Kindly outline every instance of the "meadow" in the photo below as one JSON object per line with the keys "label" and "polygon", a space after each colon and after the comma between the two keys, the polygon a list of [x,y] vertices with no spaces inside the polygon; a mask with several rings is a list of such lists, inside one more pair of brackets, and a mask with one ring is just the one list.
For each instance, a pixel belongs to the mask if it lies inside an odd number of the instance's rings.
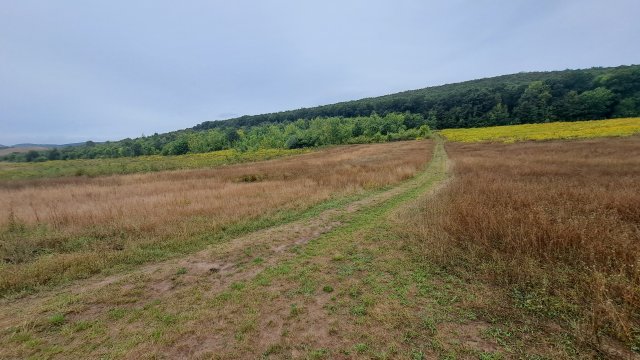
{"label": "meadow", "polygon": [[439,133],[449,141],[458,142],[499,142],[510,143],[531,140],[535,141],[567,139],[583,139],[605,137],[623,137],[640,133],[640,118],[626,118],[622,119],[596,120],[587,121],[559,122],[514,125],[461,129],[443,129]]}
{"label": "meadow", "polygon": [[38,286],[85,277],[117,265],[138,264],[196,250],[208,243],[220,241],[219,234],[237,231],[237,227],[251,228],[251,224],[270,216],[275,218],[298,212],[325,201],[389,186],[412,177],[422,168],[428,159],[425,155],[432,144],[424,140],[376,145],[358,145],[337,147],[297,156],[209,169],[187,170],[90,178],[78,177],[0,182],[0,198],[3,204],[0,208],[0,293],[32,290]]}
{"label": "meadow", "polygon": [[[564,329],[580,343],[595,347],[604,357],[637,356],[624,351],[616,355],[616,348],[640,349],[640,230],[640,137],[625,137],[574,141],[523,142],[514,144],[486,143],[447,143],[446,148],[455,165],[451,184],[432,201],[424,203],[406,224],[426,260],[466,279],[479,279],[503,289],[504,293],[488,312],[495,314],[513,314],[520,310]],[[519,322],[520,317],[503,317],[504,322]],[[511,306],[504,305],[504,298]]]}
{"label": "meadow", "polygon": [[[502,127],[488,130],[495,137],[474,142],[446,141],[448,129],[432,140],[332,147],[275,159],[217,167],[103,176],[70,176],[0,181],[0,295],[0,357],[166,358],[439,359],[589,359],[593,358],[634,359],[640,351],[640,194],[640,137],[632,131],[613,133],[602,129],[636,125],[636,119],[568,123],[574,130],[557,132],[557,124],[518,125],[506,143]],[[548,141],[522,141],[542,134]],[[588,139],[566,137],[579,131]]]}
{"label": "meadow", "polygon": [[58,160],[42,162],[0,162],[0,181],[5,180],[38,179],[42,178],[80,176],[86,176],[90,177],[170,170],[192,169],[266,160],[289,155],[302,154],[311,151],[308,149],[262,149],[251,151],[224,150],[205,153],[165,156],[157,155],[101,159],[88,159]]}

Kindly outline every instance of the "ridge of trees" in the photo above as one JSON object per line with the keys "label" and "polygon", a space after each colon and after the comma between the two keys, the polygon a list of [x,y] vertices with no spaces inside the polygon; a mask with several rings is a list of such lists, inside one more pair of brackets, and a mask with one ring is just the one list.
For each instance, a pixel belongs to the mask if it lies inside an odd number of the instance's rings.
{"label": "ridge of trees", "polygon": [[598,68],[544,72],[526,72],[406,91],[394,94],[314,107],[267,114],[244,116],[228,120],[203,122],[191,129],[200,130],[213,128],[254,126],[263,123],[275,123],[320,117],[343,117],[368,116],[374,113],[383,115],[394,112],[419,114],[428,119],[431,126],[438,129],[447,128],[474,127],[553,121],[589,120],[616,117],[640,116],[640,65],[607,68]]}
{"label": "ridge of trees", "polygon": [[556,121],[571,121],[640,116],[640,65],[545,72],[527,72],[412,90],[389,95],[267,114],[242,116],[234,119],[204,122],[192,128],[161,134],[98,144],[89,141],[84,145],[66,148],[7,155],[0,159],[11,161],[39,161],[63,159],[135,156],[157,154],[168,155],[229,149],[243,150],[269,147],[289,148],[365,142],[389,141],[424,136],[431,129],[475,127]]}

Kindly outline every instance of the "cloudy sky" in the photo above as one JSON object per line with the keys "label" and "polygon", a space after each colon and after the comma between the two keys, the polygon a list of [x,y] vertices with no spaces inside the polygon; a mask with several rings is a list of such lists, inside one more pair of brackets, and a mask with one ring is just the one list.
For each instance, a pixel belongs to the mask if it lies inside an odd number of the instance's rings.
{"label": "cloudy sky", "polygon": [[640,63],[640,21],[640,0],[474,0],[458,1],[398,0],[284,1],[256,0],[217,1],[111,0],[106,1],[66,0],[0,0],[0,144],[33,143],[65,143],[89,140],[112,140],[185,128],[204,121],[311,106],[496,75],[533,70],[555,70]]}

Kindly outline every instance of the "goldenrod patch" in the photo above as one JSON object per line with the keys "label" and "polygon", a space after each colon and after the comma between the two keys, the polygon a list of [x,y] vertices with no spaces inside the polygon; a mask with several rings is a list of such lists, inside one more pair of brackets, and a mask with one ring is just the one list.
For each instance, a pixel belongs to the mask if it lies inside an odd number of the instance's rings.
{"label": "goldenrod patch", "polygon": [[528,124],[461,129],[447,129],[439,131],[447,140],[457,142],[480,142],[485,141],[511,143],[519,141],[534,140],[572,139],[628,136],[640,133],[640,118],[625,118],[621,119],[544,123]]}

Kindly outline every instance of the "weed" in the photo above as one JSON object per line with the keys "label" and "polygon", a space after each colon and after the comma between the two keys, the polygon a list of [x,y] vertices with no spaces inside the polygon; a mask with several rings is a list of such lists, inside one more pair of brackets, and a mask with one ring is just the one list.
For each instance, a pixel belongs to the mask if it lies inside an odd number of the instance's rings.
{"label": "weed", "polygon": [[494,327],[490,327],[485,331],[486,335],[494,339],[498,344],[503,345],[503,346],[507,344],[509,339],[512,338],[513,334],[510,331],[501,329],[502,328]]}
{"label": "weed", "polygon": [[230,289],[237,291],[244,289],[246,285],[244,282],[235,282],[230,285]]}
{"label": "weed", "polygon": [[436,334],[437,332],[436,322],[432,317],[424,316],[422,318],[421,324],[421,328],[425,330],[432,336]]}
{"label": "weed", "polygon": [[262,354],[263,358],[270,357],[268,356],[280,354],[282,353],[284,349],[282,345],[280,344],[271,344]]}
{"label": "weed", "polygon": [[73,332],[79,332],[84,331],[88,329],[92,326],[93,326],[93,322],[87,321],[78,321],[73,324],[72,329]]}
{"label": "weed", "polygon": [[108,310],[108,317],[113,320],[118,320],[123,318],[126,314],[126,309],[122,308],[113,308]]}
{"label": "weed", "polygon": [[160,322],[161,324],[166,325],[172,325],[176,323],[178,319],[176,315],[165,313],[159,313],[155,315],[156,320]]}
{"label": "weed", "polygon": [[483,352],[478,355],[478,359],[481,360],[499,360],[503,359],[503,358],[502,354],[495,352]]}
{"label": "weed", "polygon": [[303,310],[303,309],[296,304],[291,304],[289,314],[291,318],[294,318],[302,314]]}
{"label": "weed", "polygon": [[332,286],[328,285],[324,286],[322,290],[326,293],[332,293],[334,290]]}
{"label": "weed", "polygon": [[341,261],[345,259],[345,256],[342,254],[335,254],[334,256],[333,254],[332,261]]}
{"label": "weed", "polygon": [[312,350],[309,354],[309,358],[312,359],[323,359],[329,356],[330,352],[328,349],[321,348],[323,349],[318,349]]}
{"label": "weed", "polygon": [[368,351],[369,349],[368,345],[364,343],[358,343],[353,346],[354,351],[355,351],[358,353],[362,354]]}
{"label": "weed", "polygon": [[48,322],[51,326],[56,327],[63,325],[66,321],[65,315],[61,313],[58,313],[54,314],[48,318]]}
{"label": "weed", "polygon": [[352,307],[351,306],[350,312],[352,315],[357,316],[363,316],[367,315],[367,309],[365,305],[363,304],[359,304]]}
{"label": "weed", "polygon": [[422,350],[413,350],[411,353],[411,359],[414,360],[421,360],[425,359],[426,355],[425,354]]}
{"label": "weed", "polygon": [[351,298],[359,298],[363,293],[362,289],[360,287],[356,286],[351,286],[348,293]]}

